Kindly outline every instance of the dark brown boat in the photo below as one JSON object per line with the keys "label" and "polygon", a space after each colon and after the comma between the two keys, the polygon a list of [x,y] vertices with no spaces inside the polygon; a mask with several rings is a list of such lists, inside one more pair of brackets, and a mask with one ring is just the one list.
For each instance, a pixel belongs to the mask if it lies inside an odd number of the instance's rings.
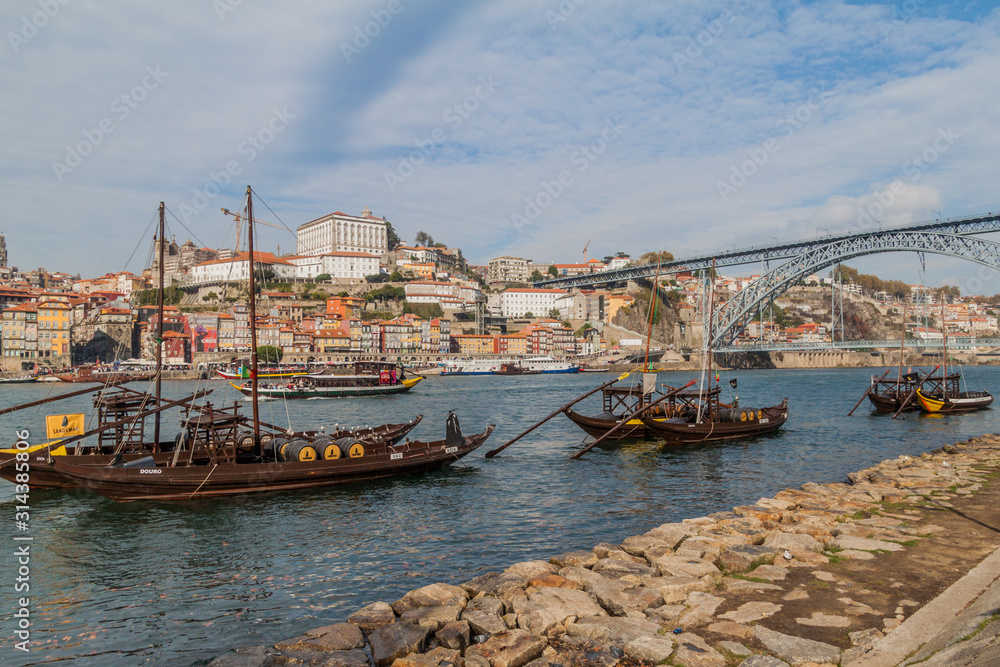
{"label": "dark brown boat", "polygon": [[492,374],[503,375],[525,375],[540,374],[543,372],[539,370],[533,370],[527,369],[519,363],[514,362],[501,364],[500,368],[491,371]]}
{"label": "dark brown boat", "polygon": [[65,461],[65,457],[53,457],[53,468],[82,487],[121,502],[141,500],[179,500],[348,484],[443,469],[478,448],[493,433],[493,424],[474,436],[463,436],[454,412],[448,415],[446,439],[440,441],[366,444],[354,438],[333,439],[323,435],[312,440],[276,438],[262,445],[244,445],[225,435],[232,433],[239,417],[221,412],[216,414],[203,414],[190,420],[184,436],[185,448],[176,450],[165,462],[161,457],[151,456],[107,466],[82,465]]}
{"label": "dark brown boat", "polygon": [[[636,385],[625,387],[610,386],[602,389],[603,411],[597,415],[590,416],[579,413],[568,407],[564,408],[563,413],[589,435],[596,438],[601,437],[618,425],[625,416],[650,403],[662,394],[655,389],[655,374],[645,374],[643,385]],[[630,419],[627,424],[612,435],[609,440],[640,439],[650,437],[650,430],[640,419]],[[657,405],[653,410],[653,417],[664,414]]]}
{"label": "dark brown boat", "polygon": [[779,405],[760,408],[744,408],[719,402],[721,388],[717,386],[705,391],[694,390],[678,393],[666,401],[666,419],[659,420],[643,415],[640,419],[653,437],[675,445],[745,438],[777,431],[788,419],[787,398]]}
{"label": "dark brown boat", "polygon": [[[464,437],[454,412],[448,414],[445,439],[431,442],[366,443],[355,437],[334,438],[324,434],[266,438],[262,433],[258,407],[256,327],[250,324],[252,431],[245,431],[246,418],[239,414],[239,403],[234,403],[231,409],[197,408],[190,403],[185,406],[182,428],[169,460],[165,462],[152,455],[129,461],[117,455],[110,465],[98,466],[69,463],[61,457],[53,457],[52,464],[56,471],[83,487],[118,501],[155,500],[179,500],[281,490],[289,490],[356,483],[444,468],[478,448],[492,433],[494,424],[474,436]],[[254,264],[252,189],[248,186],[246,198],[249,253]],[[249,286],[249,322],[256,322],[255,268],[251,266]]]}
{"label": "dark brown boat", "polygon": [[[911,372],[902,375],[895,380],[874,379],[868,392],[867,396],[874,409],[878,412],[884,412],[893,413],[919,410],[920,406],[914,394],[917,388],[921,386],[919,373]],[[941,376],[925,378],[924,383],[941,383]],[[956,373],[953,377],[956,381],[958,377]]]}

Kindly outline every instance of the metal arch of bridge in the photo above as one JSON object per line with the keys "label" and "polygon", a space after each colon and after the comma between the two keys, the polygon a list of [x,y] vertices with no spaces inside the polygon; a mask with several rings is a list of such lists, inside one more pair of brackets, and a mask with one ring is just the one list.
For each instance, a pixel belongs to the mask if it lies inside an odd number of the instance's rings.
{"label": "metal arch of bridge", "polygon": [[729,347],[753,318],[760,303],[768,303],[803,278],[830,266],[855,257],[888,252],[926,252],[970,260],[1000,271],[1000,244],[980,238],[955,234],[931,233],[923,231],[892,231],[864,236],[856,236],[825,244],[805,252],[769,271],[749,286],[734,295],[718,312],[712,334],[713,347]]}
{"label": "metal arch of bridge", "polygon": [[943,221],[939,220],[895,227],[840,234],[814,239],[760,246],[713,254],[706,254],[666,263],[658,267],[654,264],[535,282],[534,287],[568,288],[620,282],[656,276],[658,269],[661,274],[708,269],[715,262],[717,267],[734,266],[797,257],[817,248],[860,238],[891,236],[900,232],[953,234],[962,236],[995,232],[1000,232],[1000,213],[991,213]]}

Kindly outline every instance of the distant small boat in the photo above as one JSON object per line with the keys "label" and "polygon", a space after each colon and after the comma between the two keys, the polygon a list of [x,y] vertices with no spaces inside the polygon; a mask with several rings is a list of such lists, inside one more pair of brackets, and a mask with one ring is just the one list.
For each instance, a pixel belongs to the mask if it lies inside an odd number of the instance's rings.
{"label": "distant small boat", "polygon": [[[358,362],[349,369],[354,371],[350,374],[332,372],[328,373],[301,375],[275,382],[258,382],[257,390],[258,396],[287,399],[302,398],[325,398],[379,396],[407,392],[423,379],[420,375],[407,378],[403,369],[390,362]],[[252,380],[242,385],[230,384],[246,396],[252,396]]]}
{"label": "distant small boat", "polygon": [[517,363],[506,363],[501,365],[499,369],[491,371],[493,374],[502,375],[523,375],[540,374],[543,372],[539,370],[530,370]]}
{"label": "distant small boat", "polygon": [[20,376],[22,377],[0,378],[0,383],[12,384],[17,383],[21,383],[36,382],[36,376]]}
{"label": "distant small boat", "polygon": [[611,370],[610,367],[595,367],[579,366],[579,372],[594,372],[599,373],[608,372]]}

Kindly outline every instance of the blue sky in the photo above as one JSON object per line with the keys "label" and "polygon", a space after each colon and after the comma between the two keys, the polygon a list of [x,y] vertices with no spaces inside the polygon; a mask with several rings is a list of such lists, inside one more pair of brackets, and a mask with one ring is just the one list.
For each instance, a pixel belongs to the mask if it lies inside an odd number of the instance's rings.
{"label": "blue sky", "polygon": [[[218,209],[236,207],[248,182],[290,228],[334,210],[357,214],[366,207],[390,220],[405,240],[421,230],[463,251],[476,264],[503,253],[559,262],[579,261],[590,238],[589,256],[666,249],[678,256],[851,229],[879,197],[893,199],[877,218],[888,225],[997,210],[995,158],[1000,150],[1000,12],[986,2],[777,2],[745,0],[598,3],[594,0],[287,2],[279,6],[246,0],[188,1],[155,4],[81,0],[15,0],[1,7],[0,195],[5,205],[3,230],[14,266],[94,274],[142,267],[148,244],[141,238],[161,199],[172,213],[170,228],[181,242],[190,235],[212,247],[231,245],[231,223]],[[1000,279],[974,290],[975,265],[929,256],[928,283],[957,283],[967,291],[1000,292]],[[855,262],[861,270],[915,282],[916,257],[892,255]],[[293,236],[268,228],[262,247],[293,249]]]}

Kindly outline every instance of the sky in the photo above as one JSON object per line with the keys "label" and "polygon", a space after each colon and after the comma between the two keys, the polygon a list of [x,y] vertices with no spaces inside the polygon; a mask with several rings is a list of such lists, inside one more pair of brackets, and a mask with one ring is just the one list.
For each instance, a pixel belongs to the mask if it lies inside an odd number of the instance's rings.
{"label": "sky", "polygon": [[[856,229],[866,210],[884,226],[1000,210],[995,167],[1000,148],[1000,9],[986,1],[810,2],[727,0],[652,2],[583,0],[343,1],[178,0],[168,3],[74,0],[9,0],[0,7],[0,197],[10,265],[91,276],[146,267],[158,203],[167,203],[169,235],[213,248],[233,246],[233,222],[218,209],[238,209],[248,184],[258,193],[257,216],[289,229],[336,210],[357,215],[365,208],[388,219],[406,242],[422,230],[479,264],[502,254],[563,263],[614,254],[668,250],[678,257]],[[958,284],[965,293],[1000,293],[1000,274],[985,274],[972,262],[928,255],[926,284]],[[857,259],[851,265],[884,278],[917,282],[918,259],[909,253]],[[260,249],[293,251],[295,238],[286,230],[263,228]]]}

